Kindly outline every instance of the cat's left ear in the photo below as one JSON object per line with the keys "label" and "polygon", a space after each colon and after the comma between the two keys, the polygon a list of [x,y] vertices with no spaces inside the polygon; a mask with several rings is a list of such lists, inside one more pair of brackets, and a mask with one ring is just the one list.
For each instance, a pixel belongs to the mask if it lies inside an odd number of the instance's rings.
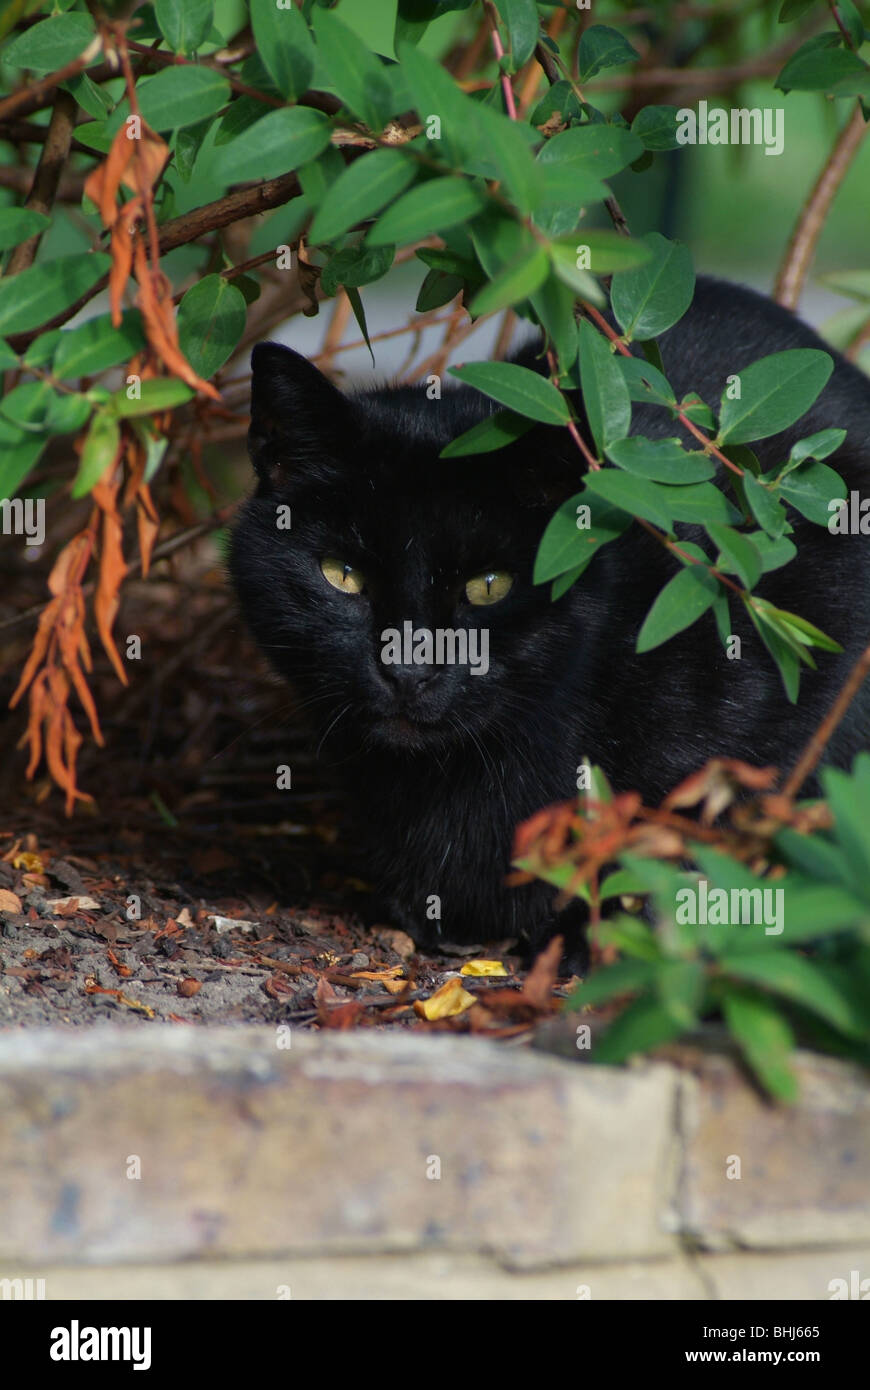
{"label": "cat's left ear", "polygon": [[348,437],[353,424],[352,403],[307,359],[288,347],[272,342],[256,345],[252,354],[251,422],[248,437],[249,453],[262,481],[271,484],[280,483],[283,473],[297,466],[306,469],[337,449]]}

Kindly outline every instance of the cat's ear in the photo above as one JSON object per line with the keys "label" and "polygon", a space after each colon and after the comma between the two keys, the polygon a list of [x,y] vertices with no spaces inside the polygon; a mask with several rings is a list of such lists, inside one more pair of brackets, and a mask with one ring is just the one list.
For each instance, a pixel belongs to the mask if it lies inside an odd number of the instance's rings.
{"label": "cat's ear", "polygon": [[296,468],[305,469],[322,464],[347,438],[352,426],[353,407],[350,401],[307,359],[290,348],[269,341],[253,347],[252,359],[251,420],[247,449],[263,483],[276,485]]}

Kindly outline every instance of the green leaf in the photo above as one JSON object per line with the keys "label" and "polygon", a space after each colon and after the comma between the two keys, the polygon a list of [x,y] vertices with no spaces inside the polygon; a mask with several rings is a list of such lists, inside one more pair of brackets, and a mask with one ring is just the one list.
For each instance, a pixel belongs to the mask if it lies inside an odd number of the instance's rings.
{"label": "green leaf", "polygon": [[533,127],[539,128],[547,123],[551,115],[558,114],[563,124],[567,125],[571,121],[580,121],[583,116],[583,108],[570,82],[564,79],[560,79],[550,87],[529,117],[530,123]]}
{"label": "green leaf", "polygon": [[837,450],[845,440],[847,433],[846,429],[828,428],[797,441],[791,448],[787,465],[780,472],[780,477],[785,476],[809,458],[822,460]]}
{"label": "green leaf", "polygon": [[39,74],[47,74],[63,67],[82,54],[95,37],[96,27],[90,15],[83,13],[65,13],[43,19],[12,40],[3,53],[4,62],[11,68],[24,68]]}
{"label": "green leaf", "polygon": [[15,353],[3,339],[0,339],[0,371],[4,371],[10,368],[17,368],[20,364],[19,356]]}
{"label": "green leaf", "polygon": [[[622,270],[642,264],[650,258],[649,248],[640,241],[633,240],[613,232],[584,229],[583,232],[553,243],[550,247],[550,253],[558,269],[561,265],[565,270],[567,283],[572,283],[568,276],[572,270],[580,270],[584,273],[602,274]],[[588,261],[588,266],[577,265],[580,260]]]}
{"label": "green leaf", "polygon": [[419,313],[427,313],[450,302],[465,288],[465,281],[458,276],[432,269],[427,273],[420,288],[415,304],[415,311]]}
{"label": "green leaf", "polygon": [[2,399],[0,409],[4,417],[20,428],[30,432],[60,434],[76,431],[85,423],[91,412],[90,404],[82,395],[56,392],[47,381],[30,381],[17,386]]}
{"label": "green leaf", "polygon": [[615,539],[627,529],[632,519],[630,514],[613,506],[588,492],[581,492],[566,500],[551,519],[543,534],[535,561],[533,583],[540,584],[570,571],[575,579],[587,568],[604,544]]}
{"label": "green leaf", "polygon": [[367,235],[367,245],[372,246],[405,244],[464,222],[473,217],[483,206],[484,196],[477,187],[462,177],[444,176],[433,179],[410,190],[389,207]]}
{"label": "green leaf", "polygon": [[800,833],[786,826],[775,835],[774,842],[788,864],[804,872],[812,878],[835,884],[842,882],[848,877],[845,857],[841,849],[825,836],[818,833]]}
{"label": "green leaf", "polygon": [[629,357],[621,354],[616,357],[617,364],[625,377],[629,390],[630,397],[633,402],[658,404],[672,408],[676,408],[676,395],[666,378],[655,366],[639,357]]}
{"label": "green leaf", "polygon": [[[169,46],[174,52],[188,55],[194,53],[204,41],[211,28],[214,8],[213,0],[154,0],[155,17],[160,30]],[[251,0],[255,5],[258,0]]]}
{"label": "green leaf", "polygon": [[597,969],[575,989],[565,1002],[565,1009],[569,1011],[599,1004],[621,995],[636,993],[649,987],[654,979],[656,967],[646,960],[628,960]]}
{"label": "green leaf", "polygon": [[534,224],[547,236],[552,238],[576,232],[585,208],[595,203],[603,202],[608,195],[607,186],[591,175],[583,173],[569,163],[542,163],[538,161],[536,165],[540,179],[533,214]]}
{"label": "green leaf", "polygon": [[463,163],[468,172],[498,179],[522,214],[531,214],[543,192],[543,178],[541,167],[532,156],[529,146],[541,138],[527,126],[478,103],[474,107],[474,127],[478,133],[479,146],[476,157]]}
{"label": "green leaf", "polygon": [[538,164],[560,163],[580,173],[600,178],[606,178],[619,172],[637,159],[643,153],[643,146],[639,138],[626,128],[600,123],[572,127],[548,140],[538,155]]}
{"label": "green leaf", "polygon": [[147,415],[175,407],[191,399],[195,394],[192,389],[179,379],[167,377],[145,380],[139,386],[139,395],[132,399],[127,396],[127,388],[121,388],[111,396],[111,409],[114,415],[120,417],[129,417]]}
{"label": "green leaf", "polygon": [[644,106],[632,121],[631,130],[642,142],[647,151],[667,151],[677,148],[676,136],[678,108],[670,105]]}
{"label": "green leaf", "polygon": [[202,145],[212,129],[212,121],[208,119],[186,127],[177,131],[174,146],[174,164],[183,180],[189,181]]}
{"label": "green leaf", "polygon": [[375,364],[375,358],[369,334],[365,312],[361,297],[357,288],[345,286],[345,292],[351,305],[355,319],[369,350],[373,367]]}
{"label": "green leaf", "polygon": [[331,126],[327,118],[320,112],[310,108],[296,106],[272,111],[222,148],[215,162],[216,169],[224,182],[246,181],[252,178],[267,179],[294,170],[314,159],[330,144]]}
{"label": "green leaf", "polygon": [[789,22],[800,17],[816,4],[819,0],[783,0],[778,17],[778,23],[784,23]]}
{"label": "green leaf", "polygon": [[697,1025],[699,1011],[706,992],[706,977],[704,968],[700,962],[673,960],[660,966],[655,973],[655,991],[666,1013],[683,1029],[691,1029]]}
{"label": "green leaf", "polygon": [[240,96],[234,99],[217,126],[213,144],[217,147],[227,144],[267,115],[271,108],[262,102],[247,96]]}
{"label": "green leaf", "polygon": [[53,373],[59,380],[95,375],[109,368],[126,362],[144,347],[145,341],[140,311],[129,310],[124,313],[121,326],[117,328],[113,326],[110,313],[86,321],[76,328],[63,330],[54,357]]}
{"label": "green leaf", "polygon": [[631,405],[625,380],[616,363],[607,341],[589,321],[585,319],[579,323],[579,367],[584,406],[591,431],[600,457],[611,441],[624,438],[630,428],[631,418]]}
{"label": "green leaf", "polygon": [[[156,130],[162,132],[198,123],[212,116],[228,102],[231,92],[228,80],[220,73],[210,68],[187,64],[165,68],[157,75],[137,81],[136,90],[142,118]],[[267,177],[258,166],[255,177]]]}
{"label": "green leaf", "polygon": [[746,954],[723,957],[719,963],[721,970],[731,977],[772,991],[816,1013],[834,1026],[850,1036],[866,1036],[866,1026],[854,1007],[812,962],[792,951],[779,950],[774,952]]}
{"label": "green leaf", "polygon": [[402,42],[397,45],[397,52],[407,79],[414,106],[422,123],[426,126],[431,117],[437,117],[440,123],[440,137],[426,140],[426,147],[433,156],[441,156],[452,165],[459,166],[480,143],[477,105],[461,91],[450,75],[435,59],[417,49],[411,43]]}
{"label": "green leaf", "polygon": [[571,417],[567,403],[561,392],[548,380],[539,374],[518,364],[502,362],[476,362],[449,369],[451,374],[523,416],[545,423],[558,425],[566,424]]}
{"label": "green leaf", "polygon": [[469,312],[474,317],[494,312],[500,309],[517,304],[534,293],[548,277],[550,265],[546,250],[538,246],[523,254],[512,266],[508,266],[476,295],[469,306]]}
{"label": "green leaf", "polygon": [[399,150],[385,149],[374,151],[359,158],[347,167],[327,191],[319,206],[309,232],[309,242],[316,244],[334,240],[351,227],[375,214],[401,194],[416,178],[417,166],[411,157]]}
{"label": "green leaf", "polygon": [[538,39],[539,23],[535,0],[498,0],[497,7],[508,33],[511,61],[509,67],[509,72],[516,73],[528,60],[532,54]]}
{"label": "green leaf", "polygon": [[37,461],[47,441],[46,435],[28,435],[3,422],[0,431],[0,498],[12,498],[24,482]]}
{"label": "green leaf", "polygon": [[573,312],[574,296],[570,288],[554,275],[549,275],[542,285],[528,298],[536,318],[547,338],[549,347],[555,350],[559,365],[560,380],[569,372],[577,357],[577,327]]}
{"label": "green leaf", "polygon": [[651,650],[691,625],[711,607],[719,592],[718,582],[707,571],[698,566],[688,566],[679,571],[660,591],[645,619],[637,639],[636,650],[641,653]]}
{"label": "green leaf", "polygon": [[848,496],[846,485],[838,473],[823,463],[811,462],[784,477],[779,485],[781,493],[801,514],[814,523],[827,527],[836,508],[832,508],[831,502],[845,502]]}
{"label": "green leaf", "polygon": [[549,248],[555,275],[577,295],[586,301],[602,308],[604,301],[600,288],[590,272],[578,266],[577,248],[552,243]]}
{"label": "green leaf", "polygon": [[668,504],[671,489],[663,489],[646,479],[615,469],[589,471],[585,476],[585,482],[588,489],[615,507],[646,519],[668,532],[672,530],[672,519]]}
{"label": "green leaf", "polygon": [[663,500],[674,520],[706,526],[709,522],[727,524],[739,524],[743,517],[717,486],[709,482],[667,487],[652,483],[662,495]]}
{"label": "green leaf", "polygon": [[722,557],[728,561],[729,566],[747,589],[752,590],[763,572],[762,558],[758,550],[749,538],[732,528],[709,522],[706,528],[711,539],[718,548]]}
{"label": "green leaf", "polygon": [[578,82],[583,85],[605,68],[624,65],[639,60],[640,55],[620,32],[606,25],[594,25],[585,29],[582,34],[577,55],[578,70]]}
{"label": "green leaf", "polygon": [[774,539],[762,531],[752,532],[749,538],[761,556],[763,573],[767,573],[775,570],[790,562],[797,553],[795,545],[784,536]]}
{"label": "green leaf", "polygon": [[67,90],[74,98],[82,109],[95,120],[104,120],[111,110],[113,103],[103,89],[93,82],[86,72],[82,71],[77,76],[62,84],[63,89]]}
{"label": "green leaf", "polygon": [[[839,769],[824,768],[820,776],[834,819],[836,837],[847,858],[852,885],[865,895],[870,881],[870,779],[865,775],[850,777]],[[862,755],[856,762],[855,769],[863,774],[867,766],[866,755]]]}
{"label": "green leaf", "polygon": [[380,131],[393,115],[391,88],[383,66],[375,55],[350,28],[329,11],[317,7],[312,16],[312,23],[317,42],[318,54],[342,103],[365,122],[372,131]]}
{"label": "green leaf", "polygon": [[333,295],[339,286],[356,288],[380,279],[392,265],[395,253],[394,246],[371,247],[367,243],[357,247],[346,248],[334,254],[324,267],[321,276],[321,288],[327,296]]}
{"label": "green leaf", "polygon": [[79,498],[88,494],[117,457],[120,445],[120,427],[116,418],[107,411],[97,411],[94,416],[83,447],[79,467],[72,486],[72,498]]}
{"label": "green leaf", "polygon": [[290,101],[296,101],[308,88],[314,68],[315,50],[308,26],[300,10],[289,6],[279,8],[274,0],[250,0],[250,13],[256,47],[280,94]]}
{"label": "green leaf", "polygon": [[651,250],[651,259],[639,267],[615,275],[611,286],[611,300],[614,313],[629,339],[642,340],[656,337],[679,320],[691,304],[694,293],[695,278],[691,255],[687,247],[680,243],[671,241],[653,231],[641,239]]}
{"label": "green leaf", "polygon": [[439,457],[444,458],[491,452],[499,449],[513,442],[532,428],[532,421],[509,410],[499,410],[454,439],[441,450]]}
{"label": "green leaf", "polygon": [[856,50],[860,48],[865,38],[865,31],[862,18],[856,4],[851,0],[838,0],[838,10],[840,18],[845,24],[849,33],[852,47]]}
{"label": "green leaf", "polygon": [[787,520],[785,511],[775,494],[767,487],[761,483],[747,470],[741,480],[747,502],[756,520],[763,530],[773,538],[779,538],[783,533]]}
{"label": "green leaf", "polygon": [[620,467],[629,472],[663,483],[682,484],[704,481],[714,476],[716,470],[710,459],[700,451],[686,451],[676,437],[657,440],[652,440],[641,437],[632,437],[617,440],[607,445],[606,451],[609,458]]}
{"label": "green leaf", "polygon": [[177,321],[180,347],[196,373],[204,379],[210,378],[228,359],[238,344],[245,327],[247,306],[243,295],[236,287],[221,275],[213,274],[205,277],[187,291],[179,306]]}
{"label": "green leaf", "polygon": [[823,45],[811,39],[795,52],[779,73],[774,84],[776,88],[786,93],[793,91],[820,91],[834,96],[859,95],[870,90],[870,72],[858,56],[845,48]]}
{"label": "green leaf", "polygon": [[766,438],[783,430],[808,411],[826,384],[833,370],[833,360],[828,353],[815,349],[792,349],[765,356],[739,372],[740,399],[731,399],[725,391],[721,401],[719,442],[747,443]]}
{"label": "green leaf", "polygon": [[108,271],[112,260],[106,253],[89,252],[61,257],[32,266],[11,277],[0,279],[0,335],[31,331],[67,309],[92,288],[100,277]]}
{"label": "green leaf", "polygon": [[745,607],[755,628],[777,665],[787,697],[791,703],[795,703],[798,697],[800,674],[800,657],[795,649],[797,644],[768,621],[759,607],[759,600],[753,599],[752,601],[744,600]]}
{"label": "green leaf", "polygon": [[32,236],[42,232],[50,225],[50,218],[42,214],[28,209],[7,207],[0,210],[0,251],[5,251],[18,245]]}
{"label": "green leaf", "polygon": [[799,1087],[797,1077],[791,1065],[791,1055],[794,1049],[794,1038],[790,1027],[777,1008],[765,998],[749,991],[728,989],[722,999],[723,1012],[728,1026],[752,1068],[772,1095],[783,1101],[793,1101],[798,1097]]}
{"label": "green leaf", "polygon": [[25,366],[31,368],[39,368],[46,367],[51,361],[63,335],[61,329],[53,329],[40,334],[27,348],[22,360]]}
{"label": "green leaf", "polygon": [[594,1052],[596,1062],[610,1065],[622,1063],[634,1054],[648,1051],[679,1036],[685,1030],[657,1000],[648,996],[641,996],[617,1017],[600,1040],[596,1040]]}

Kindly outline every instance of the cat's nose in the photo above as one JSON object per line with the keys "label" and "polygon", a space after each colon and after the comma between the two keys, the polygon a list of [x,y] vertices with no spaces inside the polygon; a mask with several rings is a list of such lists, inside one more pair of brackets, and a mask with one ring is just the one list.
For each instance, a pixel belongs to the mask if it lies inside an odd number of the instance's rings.
{"label": "cat's nose", "polygon": [[422,687],[431,680],[435,673],[434,669],[431,665],[421,664],[387,664],[382,667],[384,678],[391,684],[398,695],[404,699],[413,698]]}

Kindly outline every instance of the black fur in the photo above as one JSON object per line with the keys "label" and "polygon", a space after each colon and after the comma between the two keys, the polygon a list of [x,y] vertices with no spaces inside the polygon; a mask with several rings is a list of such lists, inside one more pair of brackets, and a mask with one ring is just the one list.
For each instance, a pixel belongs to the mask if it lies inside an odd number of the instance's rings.
{"label": "black fur", "polygon": [[[742,660],[727,660],[710,613],[678,637],[644,656],[633,651],[638,629],[656,594],[676,569],[675,561],[637,526],[603,550],[579,582],[557,603],[530,579],[541,532],[560,502],[579,490],[584,464],[566,431],[541,426],[501,452],[446,461],[437,458],[442,445],[494,409],[492,402],[464,386],[429,401],[424,388],[382,388],[347,399],[297,353],[266,343],[255,349],[251,448],[260,481],[233,534],[232,573],[246,618],[270,661],[309,701],[321,754],[338,765],[357,808],[368,873],[378,885],[382,914],[419,940],[483,941],[518,935],[535,945],[553,931],[552,890],[542,885],[505,889],[512,836],[517,823],[541,807],[575,795],[576,767],[584,755],[601,764],[618,790],[636,788],[653,801],[714,754],[788,766],[828,708],[856,657],[870,639],[867,538],[834,535],[791,512],[798,559],[763,578],[756,592],[810,620],[844,645],[843,655],[818,653],[818,672],[804,670],[798,706],[788,704],[775,666],[736,602],[732,603],[732,630],[744,640]],[[661,341],[666,371],[679,396],[693,389],[715,408],[728,376],[769,352],[826,345],[794,316],[751,291],[702,277],[691,310]],[[793,441],[829,425],[847,428],[847,441],[828,462],[863,496],[870,491],[870,381],[835,353],[836,370],[818,401],[795,426],[755,447],[765,468],[784,460]],[[380,660],[381,632],[410,619],[419,628],[489,627],[490,672],[475,677],[463,666],[429,667],[405,688],[389,678]],[[490,566],[516,574],[513,591],[498,605],[475,609],[462,602],[464,580]],[[829,758],[845,765],[867,741],[870,701],[865,690],[830,744]],[[328,586],[318,567],[323,554],[336,554],[361,567],[373,582],[369,597],[349,597]],[[661,438],[682,432],[666,410],[635,405],[632,432]],[[292,531],[276,530],[276,502],[292,507]],[[427,919],[427,899],[441,898],[441,922]]]}

